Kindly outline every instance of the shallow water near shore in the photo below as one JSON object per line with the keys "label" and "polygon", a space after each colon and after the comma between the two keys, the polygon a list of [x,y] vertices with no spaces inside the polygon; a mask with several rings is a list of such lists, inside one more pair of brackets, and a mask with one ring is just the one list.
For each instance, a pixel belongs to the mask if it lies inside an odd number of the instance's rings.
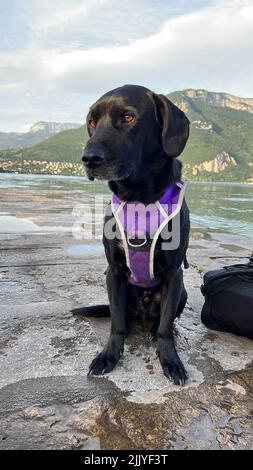
{"label": "shallow water near shore", "polygon": [[[77,177],[42,175],[0,174],[0,232],[5,233],[24,232],[24,231],[42,233],[53,231],[58,232],[71,231],[75,218],[72,212],[77,205],[82,205],[83,209],[82,215],[85,219],[85,208],[96,206],[97,215],[101,214],[102,221],[104,206],[110,198],[110,193],[106,182],[95,181],[91,182],[84,177]],[[186,198],[190,209],[192,227],[200,227],[224,231],[253,238],[253,185],[232,183],[197,183],[189,182],[186,192]],[[96,235],[101,234],[102,225]]]}

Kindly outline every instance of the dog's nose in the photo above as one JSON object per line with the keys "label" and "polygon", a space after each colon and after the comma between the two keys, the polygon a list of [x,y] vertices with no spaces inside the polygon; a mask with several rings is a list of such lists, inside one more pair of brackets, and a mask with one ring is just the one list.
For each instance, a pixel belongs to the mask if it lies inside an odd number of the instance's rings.
{"label": "dog's nose", "polygon": [[102,150],[98,150],[94,151],[90,150],[84,150],[82,157],[82,160],[85,166],[90,167],[96,167],[100,165],[105,159],[104,155]]}

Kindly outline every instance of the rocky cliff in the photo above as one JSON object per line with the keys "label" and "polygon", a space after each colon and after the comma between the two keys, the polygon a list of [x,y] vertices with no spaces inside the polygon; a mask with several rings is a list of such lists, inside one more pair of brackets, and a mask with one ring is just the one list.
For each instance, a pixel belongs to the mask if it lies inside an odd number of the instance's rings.
{"label": "rocky cliff", "polygon": [[237,165],[235,158],[231,156],[228,152],[224,151],[219,154],[212,160],[208,161],[204,161],[202,164],[192,166],[192,172],[193,176],[194,176],[204,171],[210,172],[217,173],[224,171],[227,167],[232,165],[235,166]]}
{"label": "rocky cliff", "polygon": [[225,107],[242,111],[246,111],[253,114],[253,98],[243,98],[239,97],[226,93],[211,92],[203,89],[189,89],[185,90],[185,94],[192,99],[201,99],[206,103],[210,105],[215,106]]}

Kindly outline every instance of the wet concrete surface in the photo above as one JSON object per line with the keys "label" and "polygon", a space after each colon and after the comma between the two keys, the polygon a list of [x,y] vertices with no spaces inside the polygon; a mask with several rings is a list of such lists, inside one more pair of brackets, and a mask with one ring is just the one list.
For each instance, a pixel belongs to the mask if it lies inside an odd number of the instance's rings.
{"label": "wet concrete surface", "polygon": [[[192,267],[184,272],[189,299],[181,319],[176,322],[175,330],[178,351],[188,371],[189,379],[184,387],[174,386],[162,373],[156,354],[156,345],[148,340],[148,326],[138,320],[131,335],[127,340],[124,355],[113,372],[103,377],[87,377],[88,364],[106,342],[110,325],[110,319],[95,319],[91,320],[74,318],[70,311],[73,307],[107,302],[104,269],[106,264],[97,244],[92,256],[78,256],[83,245],[73,240],[71,234],[60,234],[56,237],[52,234],[1,235],[1,333],[0,350],[1,372],[0,380],[1,428],[0,449],[249,449],[253,447],[253,342],[230,334],[209,331],[199,322],[203,299],[199,289],[203,270],[229,263],[246,260],[249,250],[246,239],[241,239],[237,250],[227,251],[221,246],[224,234],[209,232],[210,240],[203,231],[193,230],[189,258]],[[227,236],[227,244],[235,244],[239,241]],[[194,249],[194,244],[201,244],[203,250]]]}
{"label": "wet concrete surface", "polygon": [[[192,228],[189,256],[190,267],[185,273],[185,281],[189,296],[187,306],[175,326],[177,348],[189,374],[189,379],[184,387],[174,385],[163,375],[156,353],[156,344],[148,340],[148,325],[139,320],[134,326],[132,334],[126,341],[124,354],[114,371],[102,377],[87,377],[88,367],[95,354],[101,350],[107,339],[110,327],[110,319],[80,319],[72,316],[71,308],[107,302],[104,272],[106,265],[101,244],[96,240],[87,244],[83,241],[74,240],[67,223],[65,231],[41,230],[26,233],[0,230],[0,313],[1,321],[0,356],[0,449],[253,449],[253,342],[247,339],[208,330],[201,324],[200,315],[203,299],[199,289],[204,271],[225,265],[246,261],[250,253],[251,243],[249,239],[212,229]],[[55,215],[48,221],[44,215],[40,223],[55,226]]]}

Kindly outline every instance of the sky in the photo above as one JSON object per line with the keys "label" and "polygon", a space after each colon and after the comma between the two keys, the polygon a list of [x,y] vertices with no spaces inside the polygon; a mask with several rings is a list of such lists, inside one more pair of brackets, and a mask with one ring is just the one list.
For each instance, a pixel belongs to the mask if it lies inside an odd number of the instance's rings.
{"label": "sky", "polygon": [[0,132],[17,131],[24,132],[38,120],[84,123],[89,106],[104,93],[116,87],[129,83],[143,85],[158,93],[166,93],[187,88],[204,88],[211,91],[222,91],[245,97],[253,97],[253,0],[57,0],[0,0]]}

